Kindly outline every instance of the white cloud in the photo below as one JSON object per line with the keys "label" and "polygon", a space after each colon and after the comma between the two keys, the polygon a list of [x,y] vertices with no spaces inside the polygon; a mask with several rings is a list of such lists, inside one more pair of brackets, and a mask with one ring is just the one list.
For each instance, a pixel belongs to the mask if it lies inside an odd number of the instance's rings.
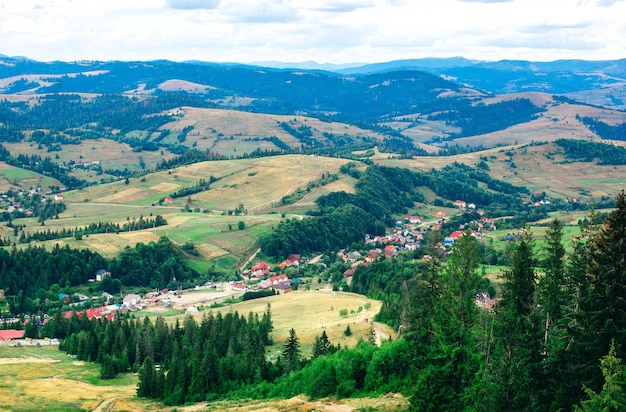
{"label": "white cloud", "polygon": [[531,60],[554,60],[562,58],[615,59],[626,57],[626,45],[618,40],[626,37],[626,0],[526,0],[520,1],[486,0],[213,0],[22,0],[0,2],[0,54],[22,55],[41,60],[114,59],[124,60],[155,59],[225,61],[245,62],[274,60],[293,61],[316,60],[322,62],[371,62],[407,58],[464,56],[469,58],[493,60],[515,58]]}
{"label": "white cloud", "polygon": [[170,8],[175,9],[191,10],[198,9],[217,9],[220,3],[220,0],[167,0],[167,4]]}

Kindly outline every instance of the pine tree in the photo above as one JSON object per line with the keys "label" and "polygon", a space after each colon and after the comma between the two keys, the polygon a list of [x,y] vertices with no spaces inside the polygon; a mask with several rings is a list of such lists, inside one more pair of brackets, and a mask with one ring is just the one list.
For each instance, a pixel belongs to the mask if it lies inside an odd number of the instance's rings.
{"label": "pine tree", "polygon": [[565,315],[567,309],[566,305],[571,296],[566,281],[566,265],[565,256],[566,252],[562,242],[563,234],[563,227],[559,219],[554,219],[546,233],[546,244],[543,249],[543,256],[541,262],[544,269],[544,274],[539,280],[537,288],[538,292],[538,305],[539,311],[538,318],[543,329],[542,346],[542,355],[543,359],[537,385],[539,398],[537,405],[545,410],[556,410],[566,407],[565,388],[562,381],[566,373],[565,351],[569,338],[567,334],[567,319]]}
{"label": "pine tree", "polygon": [[601,392],[596,393],[585,387],[589,399],[582,401],[579,406],[574,406],[574,411],[579,412],[599,412],[597,411],[616,412],[626,410],[626,375],[620,358],[616,357],[615,342],[612,342],[608,354],[604,356],[600,362],[602,373],[604,377],[604,384]]}
{"label": "pine tree", "polygon": [[412,405],[419,411],[465,410],[471,406],[471,396],[477,383],[476,379],[480,368],[480,355],[477,350],[474,328],[477,320],[478,310],[474,302],[473,297],[479,278],[477,269],[480,261],[479,245],[477,240],[467,232],[456,242],[452,253],[446,265],[441,286],[441,296],[435,303],[432,321],[429,327],[432,334],[430,347],[423,361],[423,368],[419,373],[411,401]]}
{"label": "pine tree", "polygon": [[609,214],[597,234],[592,238],[587,271],[588,292],[581,300],[581,321],[584,331],[578,346],[580,351],[577,355],[577,359],[581,364],[583,376],[583,383],[592,390],[599,391],[602,385],[603,377],[590,362],[591,359],[599,359],[607,354],[612,341],[615,341],[615,351],[618,358],[623,358],[626,353],[626,196],[623,190],[617,197],[614,211]]}
{"label": "pine tree", "polygon": [[143,365],[139,372],[139,381],[137,391],[137,396],[149,398],[154,396],[156,392],[156,373],[154,363],[151,357],[149,355],[144,361]]}
{"label": "pine tree", "polygon": [[333,347],[329,340],[325,330],[324,329],[321,336],[315,338],[315,341],[313,346],[312,357],[315,358],[332,353]]}
{"label": "pine tree", "polygon": [[284,360],[284,373],[288,374],[292,371],[298,369],[300,361],[301,354],[300,353],[300,345],[299,340],[294,329],[293,328],[289,331],[290,335],[288,340],[284,347],[283,353],[281,355]]}
{"label": "pine tree", "polygon": [[542,336],[537,319],[536,292],[536,277],[533,251],[534,241],[530,232],[525,231],[513,250],[511,268],[504,272],[503,297],[498,305],[494,335],[495,343],[493,360],[490,367],[492,379],[494,408],[502,410],[513,410],[518,411],[537,410],[537,387],[541,356]]}
{"label": "pine tree", "polygon": [[374,345],[378,344],[377,343],[377,339],[376,332],[373,326],[370,326],[367,331],[366,334],[366,340],[369,344]]}

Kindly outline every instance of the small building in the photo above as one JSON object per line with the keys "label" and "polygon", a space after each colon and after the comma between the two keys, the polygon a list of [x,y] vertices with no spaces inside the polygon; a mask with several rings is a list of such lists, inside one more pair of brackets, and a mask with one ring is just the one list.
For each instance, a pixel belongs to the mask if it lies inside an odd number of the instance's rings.
{"label": "small building", "polygon": [[128,294],[123,298],[123,302],[125,306],[134,306],[138,304],[142,299],[140,295],[136,294]]}
{"label": "small building", "polygon": [[103,280],[106,277],[111,276],[111,273],[104,269],[100,269],[95,272],[95,280],[99,282]]}
{"label": "small building", "polygon": [[261,270],[262,271],[269,271],[270,267],[266,262],[262,261],[252,266],[251,269],[253,271]]}
{"label": "small building", "polygon": [[25,330],[6,329],[8,330],[0,330],[0,340],[4,341],[8,341],[16,339],[23,339],[25,334]]}
{"label": "small building", "polygon": [[462,208],[466,208],[466,202],[461,200],[455,200],[454,203],[455,207]]}

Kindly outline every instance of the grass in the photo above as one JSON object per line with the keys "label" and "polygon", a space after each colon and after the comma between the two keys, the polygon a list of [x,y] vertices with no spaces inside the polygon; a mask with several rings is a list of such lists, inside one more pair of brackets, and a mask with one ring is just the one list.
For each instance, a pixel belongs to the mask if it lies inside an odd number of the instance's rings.
{"label": "grass", "polygon": [[[624,187],[623,183],[626,179],[626,166],[600,166],[590,162],[562,163],[566,159],[558,152],[562,151],[553,142],[542,145],[530,146],[517,145],[495,148],[477,152],[451,156],[439,156],[417,157],[413,159],[389,159],[386,153],[377,153],[373,158],[377,163],[390,166],[403,167],[426,172],[434,168],[438,169],[455,162],[476,166],[481,159],[486,157],[490,169],[489,174],[494,178],[520,186],[524,186],[533,192],[540,193],[545,192],[554,198],[578,198],[588,202],[593,202],[604,196],[614,197]],[[589,197],[580,193],[585,190],[589,191]],[[534,141],[551,140],[547,138],[538,138]],[[518,167],[511,168],[511,161]],[[508,156],[504,152],[511,152],[513,156]],[[465,144],[467,139],[463,139],[462,143]],[[426,193],[428,199],[430,193]]]}
{"label": "grass", "polygon": [[50,186],[63,186],[58,180],[24,169],[11,166],[3,162],[0,162],[0,190],[6,191],[12,187],[18,185],[25,189],[34,188],[40,185],[45,191]]}
{"label": "grass", "polygon": [[[16,347],[0,346],[0,411],[78,411],[93,410],[100,405],[110,411],[141,410],[162,410],[163,406],[157,402],[134,398],[138,379],[136,374],[122,374],[112,380],[99,379],[100,368],[98,364],[78,361],[55,348],[45,345],[41,347],[30,346]],[[340,343],[342,347],[352,347],[364,336],[369,326],[363,318],[371,318],[380,310],[381,302],[351,293],[326,291],[296,291],[288,294],[243,302],[211,311],[235,311],[246,316],[250,311],[261,314],[270,302],[274,327],[272,334],[275,344],[268,349],[268,355],[282,349],[291,328],[295,329],[300,341],[303,354],[309,357],[314,339],[325,329],[332,344]],[[398,395],[389,395],[380,398],[349,399],[330,402],[310,401],[301,397],[284,400],[256,401],[246,400],[213,402],[178,407],[177,410],[237,410],[241,411],[264,410],[317,410],[335,405],[339,408],[349,405],[353,408],[374,407],[380,410],[404,410],[408,407],[407,399]],[[185,315],[180,311],[170,310],[159,313],[171,322]],[[349,337],[344,336],[343,332],[349,324],[353,334]],[[382,333],[394,335],[391,329],[381,325]],[[343,308],[350,314],[346,317],[338,315]],[[360,308],[369,308],[360,314],[354,313]],[[207,312],[203,313],[196,315],[197,321]]]}
{"label": "grass", "polygon": [[[198,322],[207,311],[218,311],[227,312],[236,311],[241,315],[246,315],[251,312],[261,315],[266,309],[268,302],[271,306],[272,319],[274,326],[274,330],[272,334],[274,345],[268,349],[268,354],[276,355],[276,351],[281,350],[289,335],[289,329],[294,328],[302,346],[303,353],[308,357],[315,339],[324,329],[333,345],[339,343],[343,347],[354,347],[359,339],[364,337],[370,326],[364,319],[371,320],[380,309],[382,302],[370,299],[362,295],[345,292],[335,292],[328,290],[312,291],[295,291],[290,293],[242,302],[217,309],[205,308],[205,312],[195,315]],[[394,332],[388,326],[380,325],[385,334],[395,336]],[[349,324],[353,334],[347,338],[343,333]],[[347,309],[348,317],[343,317],[338,313],[343,309]],[[370,307],[363,312],[357,313],[359,307],[364,308],[369,303]]]}
{"label": "grass", "polygon": [[[152,407],[155,403],[139,400],[134,398],[138,376],[131,374],[122,374],[118,378],[104,381],[99,378],[100,368],[98,364],[76,361],[54,347],[44,346],[40,347],[30,346],[16,347],[0,346],[0,411],[80,411],[93,410],[105,400],[115,398],[122,400],[134,410],[141,410]],[[113,410],[121,410],[113,405]]]}

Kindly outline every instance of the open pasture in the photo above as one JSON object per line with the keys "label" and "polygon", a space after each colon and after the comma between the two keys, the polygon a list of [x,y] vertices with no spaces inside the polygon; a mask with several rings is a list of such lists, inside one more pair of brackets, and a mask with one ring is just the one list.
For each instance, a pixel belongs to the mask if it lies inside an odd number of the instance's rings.
{"label": "open pasture", "polygon": [[412,159],[388,159],[384,153],[374,156],[374,160],[380,164],[407,168],[427,172],[433,168],[438,169],[455,162],[475,167],[483,158],[489,167],[488,174],[494,178],[519,186],[524,186],[536,193],[544,193],[557,198],[579,198],[586,202],[599,200],[602,196],[614,197],[626,185],[626,166],[598,165],[594,162],[570,162],[561,154],[563,150],[551,142],[540,145],[516,145],[490,149],[483,151],[451,156],[416,157]]}
{"label": "open pasture", "polygon": [[13,187],[18,186],[26,190],[40,186],[45,191],[50,186],[63,186],[59,181],[53,178],[34,172],[25,169],[19,168],[9,165],[4,162],[0,162],[0,191],[6,191]]}
{"label": "open pasture", "polygon": [[[208,309],[193,316],[199,321],[205,313],[212,311],[231,312],[235,311],[244,316],[251,312],[261,316],[266,310],[268,302],[271,307],[271,313],[274,330],[272,334],[274,345],[269,348],[269,355],[276,355],[276,351],[280,351],[289,337],[289,331],[292,327],[298,336],[303,354],[309,356],[314,340],[325,330],[332,344],[340,343],[342,347],[353,347],[366,333],[375,314],[379,312],[382,303],[357,294],[346,292],[336,292],[329,289],[307,291],[296,291],[286,294],[251,300],[216,309]],[[390,335],[395,338],[395,332],[385,325],[376,324],[380,329],[381,338],[385,339]],[[349,324],[353,335],[346,337],[343,333]],[[346,308],[349,314],[345,317],[341,317],[339,311]],[[368,309],[364,308],[369,304]]]}
{"label": "open pasture", "polygon": [[[236,160],[212,161],[183,166],[172,170],[154,173],[138,178],[131,178],[127,185],[123,180],[66,193],[66,202],[74,204],[84,202],[105,203],[141,206],[148,206],[183,188],[195,186],[201,179],[207,180],[212,176],[219,179],[211,185],[209,190],[173,199],[173,203],[161,205],[182,209],[188,203],[190,208],[196,208],[222,211],[233,210],[241,204],[251,213],[264,213],[272,209],[283,197],[299,188],[305,188],[308,182],[320,179],[322,174],[338,173],[339,169],[348,160],[315,156],[292,155]],[[342,176],[339,182],[343,182],[342,189],[351,190],[354,179]],[[312,192],[324,188],[314,188]],[[342,183],[332,182],[338,186]]]}
{"label": "open pasture", "polygon": [[328,141],[323,133],[328,133],[338,136],[348,135],[354,138],[356,136],[382,140],[383,136],[375,132],[359,128],[355,126],[336,122],[325,122],[312,117],[264,114],[230,110],[184,107],[175,109],[170,112],[176,114],[176,120],[161,127],[161,129],[169,129],[172,133],[162,142],[167,143],[174,143],[182,129],[189,126],[195,127],[187,135],[183,144],[195,147],[200,150],[211,150],[222,155],[235,156],[252,152],[258,148],[262,150],[275,150],[280,149],[271,142],[262,140],[263,138],[275,136],[288,145],[295,148],[300,147],[301,142],[282,128],[279,123],[285,122],[295,129],[304,126],[311,128],[312,138],[321,141]]}
{"label": "open pasture", "polygon": [[[120,170],[127,168],[131,171],[141,170],[140,157],[148,168],[154,167],[164,159],[169,159],[174,156],[165,150],[162,155],[160,151],[149,152],[151,151],[134,152],[129,145],[110,139],[84,139],[79,145],[62,145],[62,150],[50,153],[45,146],[39,147],[37,143],[30,142],[12,143],[2,143],[10,153],[18,153],[28,155],[38,155],[42,158],[51,157],[55,162],[69,164],[70,160],[76,163],[89,163],[98,162],[103,170],[113,169]],[[92,181],[99,181],[102,176],[92,172]]]}
{"label": "open pasture", "polygon": [[137,379],[136,374],[123,374],[113,380],[100,380],[100,365],[78,361],[58,350],[57,346],[45,346],[41,347],[31,346],[16,347],[0,346],[0,411],[24,412],[31,411],[82,411],[103,410],[112,411],[153,409],[156,405],[152,402],[135,399]]}

